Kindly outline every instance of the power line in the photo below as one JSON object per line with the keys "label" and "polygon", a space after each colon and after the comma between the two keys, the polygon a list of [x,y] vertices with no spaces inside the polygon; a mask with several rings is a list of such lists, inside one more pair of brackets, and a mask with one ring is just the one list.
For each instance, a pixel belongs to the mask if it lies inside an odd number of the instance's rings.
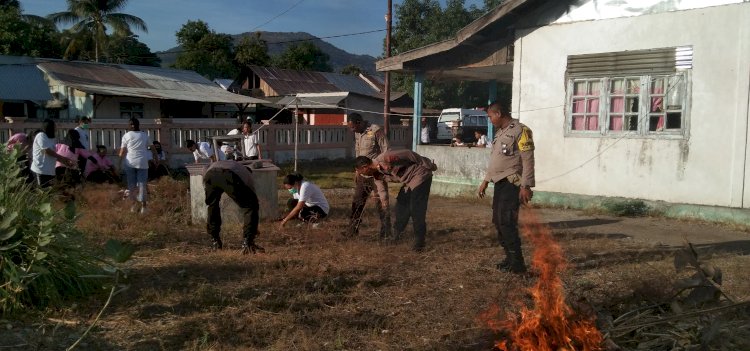
{"label": "power line", "polygon": [[304,1],[305,0],[300,0],[284,11],[272,18],[262,24],[257,26],[250,30],[251,32],[261,27],[262,27],[276,19],[290,11]]}

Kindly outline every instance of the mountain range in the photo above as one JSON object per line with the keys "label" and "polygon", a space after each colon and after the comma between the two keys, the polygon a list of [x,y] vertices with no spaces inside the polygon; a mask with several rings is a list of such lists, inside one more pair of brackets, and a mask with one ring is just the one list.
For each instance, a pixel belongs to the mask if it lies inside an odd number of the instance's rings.
{"label": "mountain range", "polygon": [[[343,67],[352,64],[357,66],[370,73],[375,73],[375,64],[376,58],[369,55],[358,55],[349,53],[306,32],[261,32],[261,38],[268,43],[268,52],[271,57],[281,54],[285,49],[291,45],[305,41],[310,41],[317,46],[320,50],[329,55],[329,62],[335,72],[340,72]],[[170,67],[176,60],[178,53],[183,49],[179,46],[167,50],[155,53],[162,59],[161,67]],[[246,36],[255,36],[255,32],[247,32],[231,36],[235,45],[239,44],[240,40]]]}

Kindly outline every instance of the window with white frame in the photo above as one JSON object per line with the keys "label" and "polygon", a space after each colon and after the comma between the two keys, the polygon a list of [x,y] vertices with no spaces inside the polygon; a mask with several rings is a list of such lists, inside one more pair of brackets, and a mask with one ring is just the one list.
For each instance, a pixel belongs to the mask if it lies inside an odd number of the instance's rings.
{"label": "window with white frame", "polygon": [[587,55],[569,56],[567,76],[566,130],[569,135],[587,135],[591,136],[610,135],[616,136],[629,135],[641,136],[656,135],[683,135],[686,128],[686,115],[689,96],[689,81],[692,62],[692,48],[688,47],[674,48]]}

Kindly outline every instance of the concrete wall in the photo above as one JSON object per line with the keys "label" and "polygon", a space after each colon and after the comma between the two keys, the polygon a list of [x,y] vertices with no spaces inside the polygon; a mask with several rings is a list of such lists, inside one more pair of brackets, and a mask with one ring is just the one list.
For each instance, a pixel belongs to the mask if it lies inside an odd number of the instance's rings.
{"label": "concrete wall", "polygon": [[485,148],[451,147],[443,145],[418,145],[416,152],[425,157],[432,159],[438,168],[434,173],[431,193],[437,195],[453,197],[458,196],[473,196],[476,192],[478,187],[485,175],[490,153],[490,149]]}
{"label": "concrete wall", "polygon": [[[537,190],[552,192],[659,200],[678,203],[750,208],[750,157],[746,148],[750,133],[748,126],[748,102],[750,82],[750,25],[750,2],[708,8],[623,18],[560,24],[518,31],[515,52],[512,113],[533,130],[536,147]],[[688,91],[690,107],[687,116],[689,128],[685,136],[672,138],[603,136],[589,137],[565,135],[566,73],[567,55],[651,49],[677,46],[693,46],[692,86]]]}
{"label": "concrete wall", "polygon": [[117,119],[121,118],[120,107],[120,103],[123,102],[138,103],[143,104],[143,118],[150,119],[155,119],[160,118],[161,110],[159,100],[153,99],[148,99],[132,97],[121,97],[97,96],[97,106],[95,118],[113,119]]}

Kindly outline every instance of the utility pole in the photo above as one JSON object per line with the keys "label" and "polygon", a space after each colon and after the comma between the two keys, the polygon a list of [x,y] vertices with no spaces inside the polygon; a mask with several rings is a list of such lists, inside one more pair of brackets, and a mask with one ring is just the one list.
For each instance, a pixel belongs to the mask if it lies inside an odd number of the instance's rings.
{"label": "utility pole", "polygon": [[[384,93],[384,133],[387,139],[389,138],[390,110],[390,94],[391,90],[390,81],[390,73],[387,69],[385,72]],[[385,58],[389,58],[391,55],[391,43],[392,15],[392,0],[388,0],[388,10],[386,16],[386,28],[385,51]]]}

